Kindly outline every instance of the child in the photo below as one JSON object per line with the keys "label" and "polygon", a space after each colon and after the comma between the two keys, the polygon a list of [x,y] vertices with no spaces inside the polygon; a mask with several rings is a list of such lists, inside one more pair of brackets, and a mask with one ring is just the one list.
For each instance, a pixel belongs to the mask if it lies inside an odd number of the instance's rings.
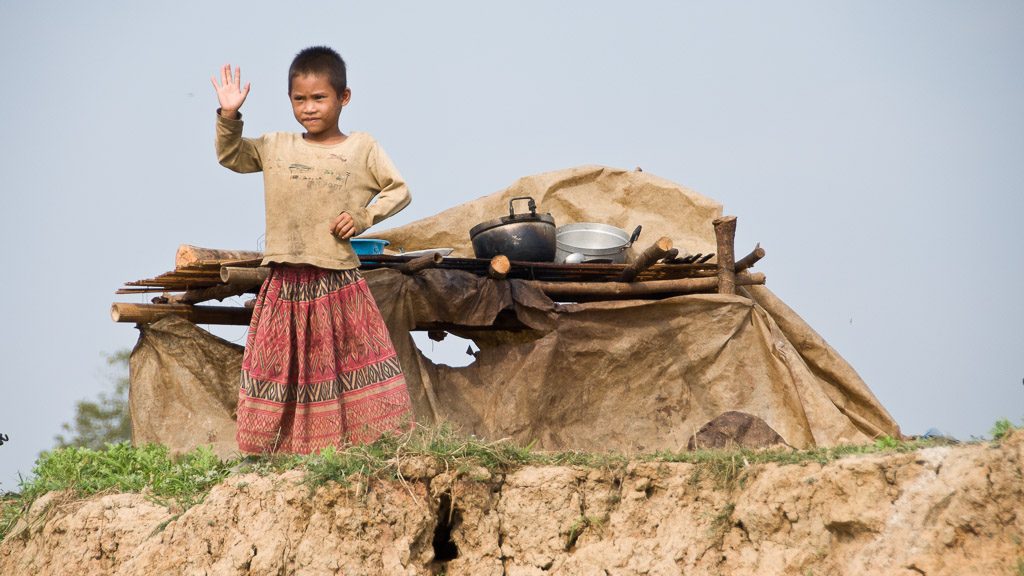
{"label": "child", "polygon": [[223,67],[220,80],[211,78],[219,100],[216,147],[220,164],[239,173],[263,171],[266,209],[266,238],[263,264],[271,270],[257,297],[243,356],[237,419],[237,440],[241,451],[249,453],[283,452],[306,453],[351,442],[370,442],[385,432],[406,430],[413,422],[410,399],[399,361],[379,310],[358,270],[359,262],[348,239],[405,207],[411,201],[407,186],[385,153],[371,136],[362,132],[342,133],[337,122],[350,97],[344,60],[333,49],[313,46],[298,53],[289,69],[289,95],[296,120],[306,129],[304,133],[269,133],[255,139],[243,138],[240,110],[251,86],[240,86],[240,68]]}

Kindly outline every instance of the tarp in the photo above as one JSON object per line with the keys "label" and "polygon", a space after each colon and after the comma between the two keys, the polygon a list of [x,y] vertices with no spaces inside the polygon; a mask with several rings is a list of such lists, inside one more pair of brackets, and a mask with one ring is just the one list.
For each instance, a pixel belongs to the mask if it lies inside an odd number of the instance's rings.
{"label": "tarp", "polygon": [[[761,419],[792,446],[800,448],[865,442],[878,435],[898,435],[900,429],[853,369],[808,325],[765,287],[749,287],[737,295],[688,295],[664,299],[574,304],[556,304],[526,280],[490,280],[461,271],[432,269],[409,276],[390,269],[364,273],[399,352],[419,423],[451,422],[466,433],[492,439],[507,437],[545,449],[640,451],[685,449],[687,442],[705,423],[726,412],[739,411]],[[651,240],[664,234],[692,252],[714,252],[711,220],[722,213],[719,205],[689,190],[641,172],[585,167],[521,179],[508,189],[407,226],[376,234],[407,250],[449,246],[471,256],[467,228],[507,212],[507,198],[529,194],[560,223],[598,220],[625,228],[642,223]],[[132,406],[135,441],[162,441],[181,451],[211,441],[222,454],[234,449],[223,442],[232,422],[241,350],[180,319],[167,318],[145,327],[132,358]],[[529,329],[519,332],[462,330],[480,349],[473,364],[460,368],[434,364],[416,348],[409,330],[437,322],[472,327],[489,327],[502,312],[513,315]]]}
{"label": "tarp", "polygon": [[132,424],[132,439],[135,444],[162,443],[176,450],[187,451],[201,444],[211,445],[218,454],[226,456],[236,451],[234,414],[237,403],[242,347],[223,340],[181,318],[170,316],[152,324],[140,326],[140,336],[129,360],[130,381],[129,400]]}
{"label": "tarp", "polygon": [[[613,225],[630,232],[639,224],[643,227],[640,239],[627,255],[631,256],[663,236],[670,237],[681,253],[713,253],[716,245],[711,221],[722,215],[722,206],[713,200],[672,182],[648,173],[597,166],[584,166],[540,174],[519,179],[505,190],[474,200],[406,225],[383,231],[371,230],[366,236],[390,240],[389,248],[396,251],[446,247],[455,248],[453,256],[474,257],[468,230],[474,225],[509,214],[509,200],[526,195],[535,199],[539,213],[551,213],[557,226],[577,222],[598,222]],[[525,201],[514,205],[517,214],[526,211]]]}

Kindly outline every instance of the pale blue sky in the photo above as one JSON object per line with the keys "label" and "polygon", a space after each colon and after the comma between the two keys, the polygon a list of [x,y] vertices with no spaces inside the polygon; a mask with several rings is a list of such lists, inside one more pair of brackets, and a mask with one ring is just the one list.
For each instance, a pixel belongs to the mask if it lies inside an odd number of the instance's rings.
{"label": "pale blue sky", "polygon": [[[260,176],[239,176],[217,166],[212,149],[214,97],[208,78],[225,62],[239,63],[253,87],[244,111],[247,133],[297,129],[286,100],[286,68],[295,51],[312,44],[331,44],[348,59],[354,100],[342,115],[342,129],[370,131],[382,142],[411,185],[415,203],[390,223],[405,223],[503,188],[522,175],[590,163],[643,168],[721,201],[739,219],[738,251],[763,243],[768,285],[825,337],[859,372],[908,434],[936,427],[962,438],[986,434],[996,418],[1024,419],[1024,275],[1019,264],[1024,238],[1024,2],[508,2],[265,3],[0,1],[2,192],[0,239],[8,257],[0,290],[1,432],[11,437],[0,449],[0,489],[10,489],[73,414],[74,403],[105,388],[103,353],[134,345],[136,330],[109,321],[108,309],[121,283],[169,270],[177,244],[256,249],[263,222]],[[220,333],[240,340],[242,328]]]}

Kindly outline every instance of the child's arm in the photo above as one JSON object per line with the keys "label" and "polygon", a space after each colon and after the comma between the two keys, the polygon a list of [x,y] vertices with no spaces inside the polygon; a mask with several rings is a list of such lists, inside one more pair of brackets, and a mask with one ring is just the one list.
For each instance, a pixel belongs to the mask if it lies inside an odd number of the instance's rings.
{"label": "child's arm", "polygon": [[[404,180],[387,155],[375,141],[369,155],[368,162],[369,171],[374,177],[380,190],[372,204],[366,207],[348,210],[337,217],[331,226],[337,235],[341,231],[341,238],[359,235],[372,226],[404,209],[411,202],[411,195]],[[351,229],[348,222],[351,218]]]}
{"label": "child's arm", "polygon": [[250,83],[241,86],[240,75],[240,68],[236,67],[234,75],[229,64],[222,67],[220,84],[212,75],[211,81],[217,94],[220,107],[217,120],[216,150],[220,164],[234,171],[244,173],[262,171],[262,164],[257,141],[242,138],[242,123],[239,111],[250,90]]}

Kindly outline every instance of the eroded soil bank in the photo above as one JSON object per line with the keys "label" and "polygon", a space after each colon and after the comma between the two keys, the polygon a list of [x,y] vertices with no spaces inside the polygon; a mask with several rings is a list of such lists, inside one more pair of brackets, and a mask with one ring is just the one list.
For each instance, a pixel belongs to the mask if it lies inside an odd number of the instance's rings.
{"label": "eroded soil bank", "polygon": [[552,574],[746,575],[751,574],[810,575],[1015,575],[1024,572],[1024,433],[1018,432],[995,444],[929,448],[911,453],[850,457],[824,465],[816,463],[723,467],[670,463],[634,463],[622,471],[563,467],[526,467],[505,475],[493,475],[482,469],[454,473],[434,470],[428,461],[411,461],[403,465],[404,481],[374,481],[343,486],[333,483],[311,490],[300,473],[232,476],[208,495],[204,502],[178,515],[138,494],[111,494],[72,502],[52,493],[37,501],[28,520],[0,545],[0,574],[14,574],[401,575],[529,575]]}

